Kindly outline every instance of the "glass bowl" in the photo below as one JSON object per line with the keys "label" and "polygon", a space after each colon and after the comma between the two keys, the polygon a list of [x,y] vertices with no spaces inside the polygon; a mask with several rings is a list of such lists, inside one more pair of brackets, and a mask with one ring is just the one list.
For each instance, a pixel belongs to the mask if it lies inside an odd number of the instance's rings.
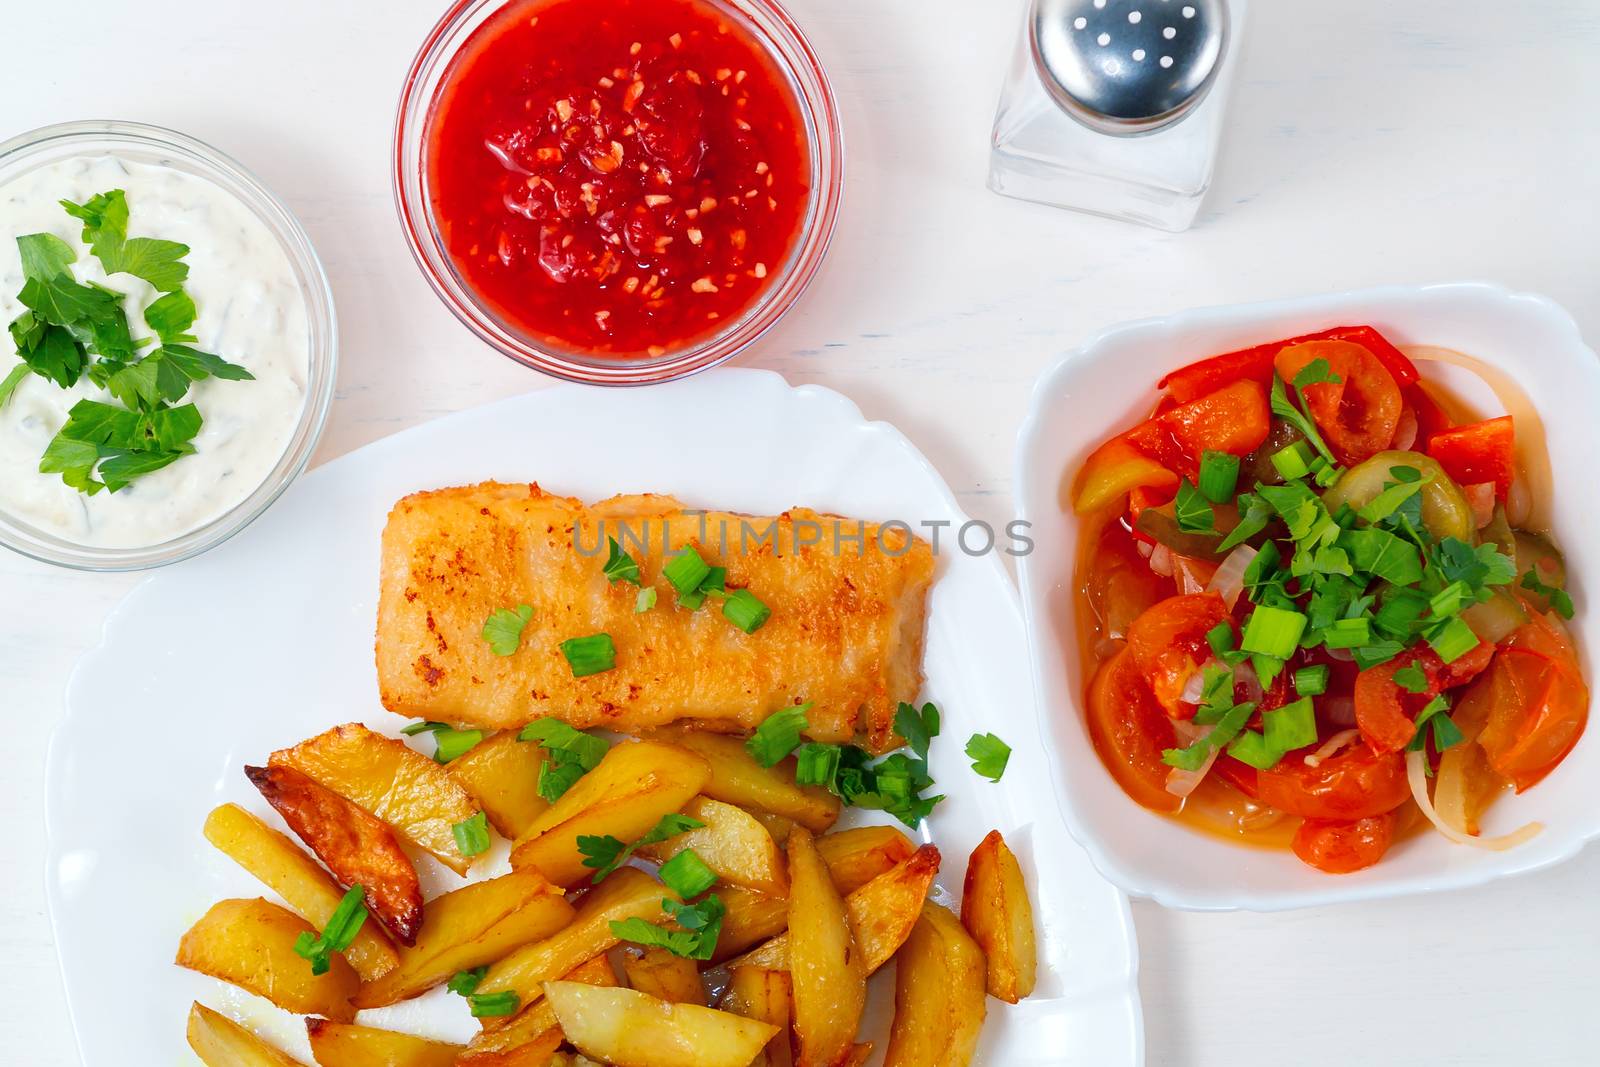
{"label": "glass bowl", "polygon": [[456,0],[424,41],[408,74],[400,97],[394,141],[394,192],[404,233],[423,274],[448,309],[484,341],[518,362],[563,379],[589,384],[636,385],[673,380],[721,363],[755,342],[781,319],[815,276],[829,244],[841,201],[843,169],[843,142],[838,107],[825,73],[811,45],[789,14],[774,0],[705,0],[733,17],[769,55],[792,89],[806,135],[811,169],[809,202],[788,258],[756,302],[718,332],[670,349],[660,356],[632,358],[591,354],[536,342],[500,319],[459,276],[435,223],[424,142],[435,98],[450,74],[454,58],[474,32],[509,0]]}
{"label": "glass bowl", "polygon": [[38,167],[75,156],[109,154],[138,162],[172,168],[206,179],[234,197],[266,226],[286,254],[304,300],[309,337],[305,401],[285,450],[260,485],[230,509],[196,529],[157,544],[133,548],[109,548],[80,545],[0,511],[0,544],[42,562],[88,571],[131,571],[163,566],[195,556],[230,538],[264,512],[305,468],[317,444],[331,406],[337,367],[337,330],[333,296],[321,262],[300,223],[255,175],[229,156],[196,139],[165,128],[125,121],[78,121],[40,128],[0,143],[0,185]]}

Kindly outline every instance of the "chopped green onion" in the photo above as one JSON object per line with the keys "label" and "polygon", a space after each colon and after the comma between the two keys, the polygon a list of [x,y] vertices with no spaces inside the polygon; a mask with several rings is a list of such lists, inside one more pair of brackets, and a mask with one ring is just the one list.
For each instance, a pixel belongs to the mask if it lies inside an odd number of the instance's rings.
{"label": "chopped green onion", "polygon": [[1271,656],[1278,659],[1288,659],[1297,648],[1307,623],[1306,615],[1296,611],[1259,604],[1254,610],[1246,622],[1240,646],[1243,651]]}
{"label": "chopped green onion", "polygon": [[1330,649],[1357,649],[1371,642],[1371,625],[1370,618],[1364,616],[1355,618],[1337,620],[1323,632],[1324,645]]}
{"label": "chopped green onion", "polygon": [[1449,664],[1476,648],[1481,641],[1465,621],[1457,616],[1450,617],[1444,625],[1428,635],[1428,642],[1444,663]]}
{"label": "chopped green onion", "polygon": [[413,736],[426,732],[433,732],[450,729],[448,724],[435,721],[421,721],[407,725],[400,731],[404,736]]}
{"label": "chopped green onion", "polygon": [[1228,755],[1258,770],[1270,769],[1282,759],[1283,753],[1271,747],[1263,735],[1252,730],[1246,730],[1238,735],[1228,746]]}
{"label": "chopped green onion", "polygon": [[1472,593],[1466,583],[1458,580],[1448,584],[1429,600],[1429,609],[1435,618],[1458,614]]}
{"label": "chopped green onion", "polygon": [[1183,748],[1171,748],[1163,751],[1162,759],[1165,764],[1185,770],[1196,771],[1203,765],[1213,749],[1228,743],[1249,720],[1257,705],[1248,702],[1234,706],[1220,718],[1208,734]]}
{"label": "chopped green onion", "polygon": [[678,595],[677,601],[680,606],[691,611],[699,610],[708,595],[714,593],[720,595],[725,595],[725,586],[726,568],[719,566],[713,566],[697,588],[690,593]]}
{"label": "chopped green onion", "polygon": [[802,785],[831,786],[837,778],[844,750],[838,745],[816,742],[810,742],[801,746],[795,751],[796,761],[796,783]]}
{"label": "chopped green onion", "polygon": [[634,609],[635,614],[641,614],[649,611],[656,606],[658,595],[657,590],[653,587],[646,587],[640,589],[636,597]]}
{"label": "chopped green onion", "polygon": [[1198,478],[1198,489],[1206,499],[1215,504],[1229,503],[1234,498],[1240,467],[1240,457],[1225,452],[1206,450],[1202,456]]}
{"label": "chopped green onion", "polygon": [[711,568],[698,553],[693,546],[685,545],[680,554],[670,559],[663,568],[662,573],[681,596],[691,595],[697,591],[702,583],[711,573]]}
{"label": "chopped green onion", "polygon": [[745,746],[750,755],[764,767],[772,767],[794,751],[800,744],[802,733],[809,725],[807,714],[812,703],[807,703],[786,708],[769,715],[746,741]]}
{"label": "chopped green onion", "polygon": [[1330,669],[1325,663],[1297,669],[1294,673],[1292,679],[1296,693],[1304,698],[1321,695],[1326,692],[1329,679]]}
{"label": "chopped green onion", "polygon": [[639,562],[623,550],[619,542],[614,537],[608,539],[609,547],[608,558],[603,569],[604,576],[611,582],[626,581],[636,585],[642,585]]}
{"label": "chopped green onion", "polygon": [[485,735],[483,731],[478,729],[460,730],[447,727],[433,731],[436,747],[434,758],[439,764],[446,764],[464,754],[482,741]]}
{"label": "chopped green onion", "polygon": [[583,677],[611,670],[615,667],[616,648],[609,634],[601,633],[584,637],[572,638],[562,642],[559,647],[570,667],[574,677]]}
{"label": "chopped green onion", "polygon": [[459,851],[466,857],[477,856],[488,850],[490,846],[486,813],[479,811],[466,820],[453,824],[453,834]]}
{"label": "chopped green onion", "polygon": [[305,931],[298,936],[293,946],[295,953],[310,962],[313,976],[322,975],[329,970],[331,953],[343,953],[350,947],[369,914],[365,903],[365,890],[359,883],[350,887],[329,918],[320,935]]}
{"label": "chopped green onion", "polygon": [[659,867],[658,876],[662,882],[685,899],[696,896],[712,887],[718,880],[717,876],[692,849],[685,849]]}
{"label": "chopped green onion", "polygon": [[727,593],[722,608],[723,616],[746,634],[752,634],[762,626],[771,616],[771,609],[747,589],[735,589]]}
{"label": "chopped green onion", "polygon": [[452,993],[463,996],[473,993],[487,974],[488,966],[484,965],[468,970],[458,971],[447,983],[447,990]]}
{"label": "chopped green onion", "polygon": [[476,1018],[512,1016],[518,1009],[520,999],[517,993],[511,990],[503,990],[498,992],[482,994],[470,994],[467,998],[471,1015]]}
{"label": "chopped green onion", "polygon": [[1206,639],[1213,652],[1219,656],[1235,649],[1235,636],[1231,625],[1227,620],[1219,623],[1206,633]]}
{"label": "chopped green onion", "polygon": [[1270,687],[1285,667],[1285,660],[1263,654],[1251,654],[1251,664],[1263,689]]}
{"label": "chopped green onion", "polygon": [[1312,700],[1308,697],[1303,696],[1297,701],[1263,713],[1264,735],[1267,746],[1284,753],[1313,744],[1317,741],[1317,730]]}
{"label": "chopped green onion", "polygon": [[1187,532],[1206,533],[1215,531],[1215,514],[1212,506],[1195,486],[1185,478],[1180,483],[1174,501],[1174,513],[1177,525],[1181,531]]}
{"label": "chopped green onion", "polygon": [[1428,609],[1429,599],[1412,589],[1392,589],[1385,597],[1374,613],[1374,624],[1379,630],[1403,639],[1408,639],[1412,636],[1414,625]]}
{"label": "chopped green onion", "polygon": [[1291,481],[1305,476],[1310,473],[1310,464],[1314,456],[1311,447],[1303,440],[1299,440],[1273,453],[1270,458],[1274,467],[1285,481]]}

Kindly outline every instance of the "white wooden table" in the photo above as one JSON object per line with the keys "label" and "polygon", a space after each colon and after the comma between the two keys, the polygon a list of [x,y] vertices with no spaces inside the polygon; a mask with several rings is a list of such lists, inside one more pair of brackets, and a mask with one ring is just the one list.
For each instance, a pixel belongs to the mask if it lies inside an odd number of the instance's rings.
{"label": "white wooden table", "polygon": [[[833,76],[847,124],[848,190],[832,255],[804,303],[744,362],[844,391],[872,417],[894,421],[934,460],[972,515],[1001,524],[1008,516],[1012,441],[1036,373],[1055,354],[1106,323],[1189,307],[1391,282],[1484,278],[1550,294],[1573,310],[1591,341],[1600,339],[1595,248],[1600,247],[1600,129],[1591,106],[1600,9],[1592,0],[1463,3],[1459,0],[1278,0],[1254,4],[1217,181],[1194,231],[1176,237],[1000,199],[983,190],[989,124],[1020,16],[1019,0],[791,0]],[[256,169],[299,213],[328,265],[340,307],[344,365],[320,460],[448,412],[548,383],[475,342],[427,291],[404,246],[388,194],[391,115],[402,73],[443,2],[176,0],[7,5],[0,134],[77,118],[131,118],[172,126],[216,144]],[[1151,1065],[1413,1064],[1594,1064],[1600,947],[1600,848],[1557,870],[1469,893],[1270,916],[1181,914],[1136,904]],[[49,1067],[76,1063],[44,903],[43,754],[73,661],[96,641],[105,615],[138,578],[71,574],[0,553],[0,808],[8,822],[0,886],[0,1017],[8,1021],[4,1062]],[[157,768],[129,768],[129,789]]]}

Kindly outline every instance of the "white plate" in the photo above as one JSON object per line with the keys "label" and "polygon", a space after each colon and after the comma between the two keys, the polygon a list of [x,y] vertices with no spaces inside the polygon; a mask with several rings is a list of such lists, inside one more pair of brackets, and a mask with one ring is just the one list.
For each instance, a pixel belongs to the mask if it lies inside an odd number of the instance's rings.
{"label": "white plate", "polygon": [[[1274,910],[1464,887],[1553,865],[1574,855],[1587,840],[1600,836],[1600,808],[1592,800],[1592,783],[1600,774],[1600,748],[1594,725],[1558,769],[1526,795],[1501,799],[1485,819],[1485,834],[1499,834],[1532,819],[1546,824],[1542,834],[1520,848],[1498,853],[1455,845],[1431,831],[1401,842],[1375,867],[1334,877],[1311,870],[1289,853],[1236,846],[1141,808],[1122,793],[1093,752],[1079,707],[1085,681],[1076,658],[1061,651],[1078,647],[1071,603],[1077,520],[1065,498],[1073,474],[1093,447],[1146,413],[1156,398],[1155,383],[1164,373],[1209,355],[1341,325],[1372,324],[1398,345],[1434,345],[1472,355],[1521,386],[1544,425],[1555,480],[1553,536],[1565,552],[1578,610],[1574,625],[1587,678],[1597,678],[1592,643],[1585,642],[1587,577],[1600,567],[1600,499],[1591,490],[1595,457],[1600,455],[1600,360],[1582,341],[1572,317],[1548,299],[1479,283],[1394,287],[1292,300],[1197,310],[1110,328],[1063,357],[1041,377],[1017,445],[1016,490],[1019,516],[1030,521],[1037,551],[1018,560],[1038,702],[1052,736],[1057,800],[1070,829],[1106,876],[1130,893],[1178,908]],[[1473,375],[1429,361],[1423,374],[1445,377],[1453,387],[1476,385],[1471,399],[1488,416],[1495,399]],[[1530,429],[1519,419],[1519,437]]]}
{"label": "white plate", "polygon": [[[946,486],[922,456],[891,426],[866,422],[849,400],[819,387],[792,388],[769,371],[720,370],[678,383],[632,391],[560,386],[433,422],[375,444],[307,475],[261,520],[226,546],[148,579],[112,614],[101,645],[78,666],[49,756],[50,903],[73,1019],[86,1067],[192,1063],[183,1039],[184,1016],[192,998],[234,1011],[304,1055],[306,1043],[295,1020],[262,1001],[170,964],[181,933],[217,898],[259,895],[263,887],[204,842],[200,824],[213,805],[229,800],[269,813],[242,775],[242,765],[342,721],[363,720],[392,734],[404,721],[380,709],[372,656],[379,532],[393,501],[412,490],[487,480],[537,480],[549,490],[595,499],[621,491],[672,491],[687,502],[770,515],[795,504],[883,521],[964,520]],[[1049,805],[1050,780],[1030,699],[1022,623],[1014,592],[997,560],[942,554],[928,631],[926,695],[945,712],[944,735],[933,748],[933,773],[949,798],[926,827],[944,853],[943,900],[958,899],[967,855],[989,828],[1000,827],[1018,853],[1035,894],[1042,975],[1036,995],[1014,1009],[991,999],[981,1056],[987,1064],[1122,1067],[1143,1061],[1134,936],[1125,898],[1097,875]],[[369,1017],[444,1038],[464,1039],[476,1030],[459,999],[441,993]],[[974,775],[961,752],[967,736],[991,730],[1014,745],[1010,767],[998,786]]]}

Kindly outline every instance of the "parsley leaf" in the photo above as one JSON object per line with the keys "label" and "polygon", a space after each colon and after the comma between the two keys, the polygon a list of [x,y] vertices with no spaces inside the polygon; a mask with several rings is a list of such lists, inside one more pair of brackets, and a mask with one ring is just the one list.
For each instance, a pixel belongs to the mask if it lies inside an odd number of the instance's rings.
{"label": "parsley leaf", "polygon": [[[1324,459],[1330,464],[1335,464],[1336,460],[1323,439],[1313,420],[1290,401],[1282,379],[1274,373],[1270,394],[1270,408],[1272,412],[1298,429]],[[1299,381],[1311,374],[1317,363],[1326,361],[1313,360],[1296,376],[1296,390],[1300,390]],[[1314,380],[1306,384],[1317,384]],[[1305,400],[1300,396],[1302,406]]]}
{"label": "parsley leaf", "polygon": [[31,373],[31,368],[25,363],[18,363],[0,383],[0,407],[3,407],[22,380]]}
{"label": "parsley leaf", "polygon": [[530,722],[517,734],[520,742],[536,741],[545,749],[549,757],[541,767],[537,787],[538,795],[553,804],[581,777],[598,766],[609,750],[608,742],[576,729],[558,719],[548,718]]}
{"label": "parsley leaf", "polygon": [[902,701],[898,706],[895,718],[895,729],[906,740],[907,746],[923,760],[927,759],[931,740],[940,733],[940,714],[936,706],[930,702],[924,704],[920,710]]}
{"label": "parsley leaf", "polygon": [[[1548,605],[1565,619],[1571,620],[1574,615],[1574,606],[1569,594],[1561,587],[1547,584],[1540,579],[1535,568],[1530,568],[1523,576],[1520,582],[1520,586],[1546,598]],[[0,383],[0,404],[4,404],[5,390],[4,385]]]}
{"label": "parsley leaf", "polygon": [[490,615],[482,627],[481,636],[488,643],[493,654],[503,657],[511,656],[518,650],[523,632],[533,613],[532,606],[522,603],[514,609],[498,609]]}
{"label": "parsley leaf", "polygon": [[602,573],[610,582],[627,581],[638,586],[642,585],[639,562],[623,550],[619,542],[614,537],[608,538],[609,554]]}
{"label": "parsley leaf", "polygon": [[641,847],[662,842],[687,831],[702,828],[705,824],[690,817],[675,813],[662,816],[654,828],[632,843],[626,844],[611,835],[579,835],[576,840],[577,848],[583,857],[582,864],[597,871],[591,878],[591,884],[598,884],[625,862]]}
{"label": "parsley leaf", "polygon": [[69,266],[76,261],[76,255],[69,244],[52,234],[46,233],[20,235],[17,239],[24,279],[45,281],[68,273]]}
{"label": "parsley leaf", "polygon": [[1179,529],[1184,532],[1205,533],[1216,532],[1214,507],[1205,497],[1188,479],[1184,478],[1180,482],[1174,501],[1174,515]]}
{"label": "parsley leaf", "polygon": [[1303,390],[1311,385],[1324,383],[1335,384],[1342,384],[1342,379],[1332,371],[1328,360],[1319,357],[1308,362],[1296,375],[1292,383],[1297,390]]}
{"label": "parsley leaf", "polygon": [[181,289],[164,294],[148,305],[143,312],[146,325],[158,335],[164,343],[194,343],[197,339],[188,333],[197,319],[197,309],[192,299]]}
{"label": "parsley leaf", "polygon": [[725,907],[719,897],[713,894],[695,904],[683,904],[666,897],[662,901],[663,912],[672,918],[681,929],[669,930],[638,916],[610,923],[610,931],[617,939],[651,947],[660,947],[680,957],[697,960],[708,960],[713,955],[723,922]]}
{"label": "parsley leaf", "polygon": [[993,782],[998,782],[1004,773],[1011,754],[1011,748],[993,733],[975,734],[968,740],[965,751],[967,756],[973,761],[973,771]]}

